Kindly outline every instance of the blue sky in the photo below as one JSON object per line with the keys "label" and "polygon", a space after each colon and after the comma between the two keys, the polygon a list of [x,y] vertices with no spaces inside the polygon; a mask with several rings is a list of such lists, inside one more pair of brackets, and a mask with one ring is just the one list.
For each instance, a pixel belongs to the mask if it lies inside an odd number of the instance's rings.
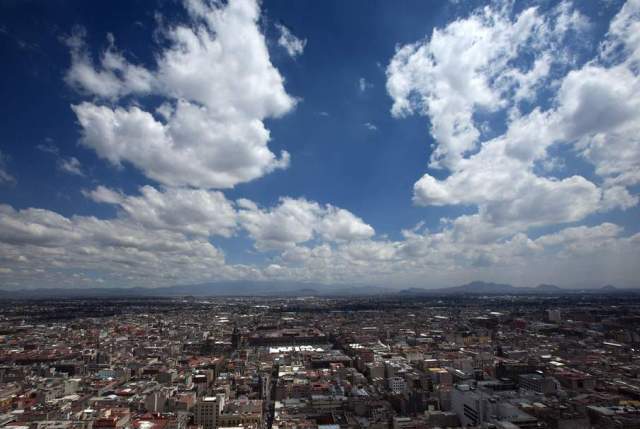
{"label": "blue sky", "polygon": [[82,2],[3,2],[0,23],[0,48],[2,55],[0,137],[0,287],[152,286],[222,280],[274,280],[344,284],[437,287],[478,279],[529,285],[545,282],[567,286],[636,285],[639,243],[640,78],[639,2],[361,2],[302,2],[235,0],[220,5],[200,1],[120,2],[93,5]]}

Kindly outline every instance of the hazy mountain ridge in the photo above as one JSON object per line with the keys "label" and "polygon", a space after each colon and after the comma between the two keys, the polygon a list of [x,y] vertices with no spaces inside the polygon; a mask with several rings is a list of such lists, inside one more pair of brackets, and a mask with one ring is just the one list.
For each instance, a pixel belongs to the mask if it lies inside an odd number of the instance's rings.
{"label": "hazy mountain ridge", "polygon": [[357,296],[391,294],[396,292],[384,287],[348,285],[331,286],[317,283],[279,282],[256,281],[246,282],[238,282],[231,281],[227,282],[208,283],[151,288],[134,287],[130,288],[93,288],[89,289],[67,288],[51,288],[12,290],[0,289],[0,296],[19,299],[45,298],[106,297],[168,297],[191,296],[203,297],[210,296],[266,296],[283,296],[287,297],[296,296]]}
{"label": "hazy mountain ridge", "polygon": [[569,289],[550,284],[543,284],[533,287],[518,287],[508,284],[477,281],[458,286],[442,288],[428,289],[415,287],[399,290],[377,286],[347,285],[328,285],[317,283],[279,282],[256,281],[248,282],[230,281],[224,282],[172,286],[155,288],[143,288],[139,287],[127,288],[58,289],[52,288],[44,289],[0,290],[0,296],[6,299],[86,298],[145,297],[168,297],[191,296],[201,297],[212,296],[298,297],[309,296],[360,296],[383,295],[404,297],[411,296],[461,295],[468,294],[479,295],[524,294],[557,294],[640,293],[640,289],[623,289],[609,285],[593,289]]}
{"label": "hazy mountain ridge", "polygon": [[543,284],[533,287],[518,287],[508,284],[475,281],[464,285],[446,288],[428,289],[415,288],[405,289],[398,293],[408,295],[444,295],[467,294],[568,294],[587,294],[610,293],[640,293],[640,289],[636,288],[630,289],[622,289],[609,285],[598,288],[581,288],[577,289],[569,288],[562,288],[556,285],[550,284]]}

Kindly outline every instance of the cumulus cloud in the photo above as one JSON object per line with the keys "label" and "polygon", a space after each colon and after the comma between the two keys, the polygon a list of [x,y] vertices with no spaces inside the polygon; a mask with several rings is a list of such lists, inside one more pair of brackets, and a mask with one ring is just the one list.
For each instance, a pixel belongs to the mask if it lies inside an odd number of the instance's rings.
{"label": "cumulus cloud", "polygon": [[[282,251],[283,260],[298,262],[308,257],[325,257],[331,253],[330,244],[341,245],[371,239],[375,233],[373,228],[351,212],[328,204],[324,205],[301,198],[281,198],[276,206],[263,208],[248,199],[240,199],[234,203],[226,199],[222,192],[179,188],[156,189],[150,186],[141,187],[138,195],[129,195],[103,186],[99,186],[93,190],[84,192],[86,196],[96,202],[114,205],[119,208],[117,221],[147,231],[160,231],[182,234],[184,240],[198,240],[214,238],[218,236],[229,237],[235,235],[242,229],[254,240],[256,248],[261,251],[272,250]],[[312,242],[320,243],[314,252],[308,252],[297,245]],[[273,277],[276,271],[270,270],[269,276]]]}
{"label": "cumulus cloud", "polygon": [[576,148],[583,157],[595,166],[597,175],[605,178],[607,182],[625,185],[633,185],[640,182],[640,78],[628,62],[609,68],[592,65],[570,72],[562,82],[558,99],[560,105],[556,113],[558,120],[563,122],[562,137],[568,141],[575,141]]}
{"label": "cumulus cloud", "polygon": [[305,199],[281,198],[279,205],[271,209],[261,209],[255,203],[242,199],[238,203],[241,208],[238,214],[239,221],[253,239],[258,249],[282,249],[291,247],[298,243],[303,243],[318,237],[328,241],[340,242],[368,238],[374,236],[374,229],[349,211],[329,205],[323,206],[317,203]]}
{"label": "cumulus cloud", "polygon": [[[512,20],[507,9],[487,7],[479,10],[467,18],[454,21],[442,29],[434,29],[430,39],[401,47],[394,56],[387,69],[387,89],[393,100],[392,113],[396,118],[415,113],[428,115],[431,122],[431,133],[438,144],[431,157],[431,166],[452,168],[462,159],[465,153],[474,149],[481,133],[473,120],[474,111],[479,108],[494,112],[505,105],[506,92],[514,87],[519,90],[523,82],[522,76],[530,71],[511,70],[510,61],[518,57],[524,47],[533,39],[540,43],[548,39],[548,24],[535,8],[528,8]],[[528,78],[528,86],[535,85],[536,79]],[[539,72],[534,74],[541,79],[546,75]]]}
{"label": "cumulus cloud", "polygon": [[[118,213],[110,220],[87,216],[63,216],[47,209],[0,207],[0,280],[6,285],[65,285],[94,284],[155,286],[226,279],[259,279],[413,286],[444,286],[480,278],[529,285],[545,281],[574,286],[608,282],[631,286],[637,277],[640,237],[611,222],[594,222],[588,215],[638,205],[640,112],[638,0],[627,1],[612,21],[607,35],[590,61],[577,61],[569,41],[589,28],[588,20],[565,1],[546,10],[542,5],[514,13],[510,5],[491,4],[436,30],[426,39],[399,48],[387,68],[387,89],[393,101],[392,114],[397,117],[415,114],[428,117],[434,144],[428,172],[414,183],[414,203],[427,206],[465,205],[475,210],[427,228],[422,223],[392,238],[378,235],[366,221],[346,209],[301,198],[282,197],[271,207],[246,199],[228,200],[217,188],[229,188],[288,165],[288,153],[277,156],[268,149],[269,134],[263,120],[287,114],[297,102],[284,91],[283,78],[270,62],[264,38],[258,27],[259,7],[253,0],[232,0],[226,5],[195,0],[186,3],[189,21],[163,29],[166,43],[156,52],[154,67],[134,65],[109,35],[107,49],[94,59],[79,29],[68,40],[73,60],[65,81],[91,99],[72,106],[82,129],[82,143],[116,166],[130,162],[160,186],[141,186],[134,195],[102,186],[84,192],[94,202],[113,206]],[[228,264],[215,241],[247,233],[256,249],[269,255],[261,265]],[[568,167],[567,154],[592,164],[594,172],[589,177]],[[157,105],[145,106],[145,94],[161,99]],[[370,84],[362,78],[357,85],[364,92]],[[6,169],[0,154],[0,183]]]}
{"label": "cumulus cloud", "polygon": [[276,206],[268,208],[261,208],[254,202],[243,198],[234,203],[230,201],[220,192],[216,191],[176,188],[167,188],[160,190],[150,186],[141,187],[137,196],[127,195],[103,186],[99,186],[93,190],[83,192],[95,202],[119,206],[120,218],[139,224],[147,229],[175,231],[190,236],[210,237],[215,236],[229,237],[235,234],[239,228],[244,228],[256,242],[256,247],[263,249],[278,248],[282,249],[317,238],[331,242],[343,242],[371,238],[375,231],[361,219],[347,210],[330,205],[323,206],[316,202],[304,199],[282,198]]}
{"label": "cumulus cloud", "polygon": [[620,285],[632,285],[633,260],[640,255],[640,234],[625,237],[621,227],[608,223],[592,226],[570,227],[533,239],[520,232],[505,240],[496,238],[501,236],[501,231],[482,230],[483,225],[477,215],[445,222],[438,231],[404,231],[402,240],[376,239],[364,239],[341,243],[316,244],[312,242],[293,245],[285,249],[276,260],[279,268],[277,274],[279,279],[336,282],[357,282],[386,285],[445,286],[480,278],[530,285],[542,282],[558,282],[562,284],[593,286],[616,278]]}
{"label": "cumulus cloud", "polygon": [[[429,167],[448,170],[448,176],[440,180],[428,172],[414,184],[414,201],[417,205],[472,205],[478,208],[478,219],[490,229],[502,230],[505,237],[536,226],[576,222],[597,211],[631,207],[639,201],[624,187],[637,183],[640,148],[638,134],[640,123],[640,81],[632,66],[638,40],[629,33],[630,1],[613,21],[606,44],[601,49],[600,57],[610,52],[614,44],[621,44],[628,56],[614,64],[606,65],[597,58],[557,78],[558,74],[574,65],[566,40],[589,28],[588,20],[565,2],[548,11],[533,7],[514,14],[509,6],[488,6],[434,31],[429,39],[400,47],[387,67],[387,89],[393,100],[392,114],[398,118],[412,113],[428,116],[435,144]],[[594,182],[582,176],[549,177],[550,170],[538,166],[562,165],[562,159],[549,155],[548,148],[559,144],[571,144],[576,152],[593,164],[600,181]],[[505,132],[493,138],[483,138],[481,115],[488,115],[494,122],[503,119]],[[548,100],[539,89],[559,84],[557,95]],[[552,106],[545,110],[542,101]]]}
{"label": "cumulus cloud", "polygon": [[[62,277],[61,271],[98,273],[112,285],[121,282],[131,285],[153,286],[189,282],[250,278],[256,280],[289,275],[284,262],[281,269],[226,264],[222,251],[209,242],[217,237],[232,237],[242,228],[254,239],[258,250],[276,249],[294,252],[296,244],[323,241],[314,252],[308,252],[309,257],[323,257],[332,251],[326,243],[341,244],[372,238],[374,229],[347,210],[302,199],[283,198],[275,207],[261,208],[252,201],[242,199],[234,203],[226,199],[222,192],[179,188],[156,189],[150,186],[140,187],[138,195],[130,195],[102,186],[83,193],[97,203],[115,205],[119,211],[114,219],[101,219],[90,216],[66,217],[49,210],[32,208],[17,210],[7,205],[0,205],[0,268],[7,266],[17,269],[0,273],[7,281],[50,282]],[[296,259],[292,253],[285,258]]]}
{"label": "cumulus cloud", "polygon": [[637,0],[628,0],[612,20],[609,29],[606,40],[601,45],[601,54],[604,59],[609,61],[616,62],[622,57],[627,63],[637,64],[640,60],[640,38],[639,34],[640,26],[640,2]]}
{"label": "cumulus cloud", "polygon": [[423,205],[473,204],[479,207],[479,212],[485,220],[497,225],[511,225],[520,230],[533,226],[578,221],[599,208],[601,193],[596,185],[580,176],[573,176],[562,179],[549,178],[537,176],[519,161],[505,154],[505,140],[497,140],[463,163],[464,167],[456,171],[444,180],[438,180],[426,173],[414,186],[414,202]]}
{"label": "cumulus cloud", "polygon": [[153,75],[143,67],[131,64],[124,58],[123,54],[116,49],[113,35],[109,34],[107,38],[108,42],[108,47],[102,54],[98,65],[96,65],[85,43],[86,31],[80,27],[76,27],[72,35],[65,40],[67,45],[70,49],[72,65],[65,75],[65,81],[71,86],[85,93],[113,100],[132,93],[147,93],[151,92],[155,79]]}
{"label": "cumulus cloud", "polygon": [[[568,61],[563,44],[568,37],[584,30],[588,25],[587,19],[574,10],[565,2],[545,14],[536,7],[527,8],[514,17],[508,5],[481,8],[466,18],[456,20],[442,29],[435,28],[430,39],[400,47],[387,67],[387,89],[393,100],[392,115],[400,117],[415,113],[430,116],[431,133],[438,144],[431,157],[431,167],[454,168],[471,151],[476,150],[481,133],[473,114],[481,112],[495,112],[508,107],[518,107],[520,101],[534,99],[537,87],[549,80],[552,66]],[[520,58],[525,52],[533,58],[525,62]]]}
{"label": "cumulus cloud", "polygon": [[[0,205],[0,212],[0,263],[10,263],[14,270],[12,279],[20,278],[20,273],[29,274],[24,281],[35,282],[42,281],[42,285],[50,285],[51,280],[42,279],[48,275],[53,275],[57,272],[89,271],[102,273],[115,281],[148,286],[173,283],[190,279],[207,278],[224,271],[224,258],[221,252],[204,239],[188,239],[182,234],[164,230],[150,230],[123,219],[102,220],[94,217],[84,216],[65,217],[49,210],[33,209],[16,210],[6,205]],[[34,274],[42,271],[42,276]]]}
{"label": "cumulus cloud", "polygon": [[131,163],[149,177],[165,185],[176,186],[189,185],[204,188],[228,188],[260,177],[274,170],[288,167],[289,155],[285,150],[278,157],[268,149],[269,132],[264,125],[264,118],[283,116],[295,106],[296,101],[285,92],[283,78],[271,63],[264,37],[258,26],[259,6],[254,0],[232,0],[226,6],[196,0],[185,3],[190,23],[175,25],[164,32],[167,44],[156,53],[156,65],[154,69],[132,64],[115,48],[112,38],[99,63],[95,65],[86,51],[81,33],[70,37],[68,43],[71,47],[72,63],[66,78],[67,82],[82,91],[101,99],[117,102],[124,96],[136,97],[151,93],[164,98],[164,102],[153,113],[140,106],[113,106],[93,101],[87,101],[71,106],[82,128],[81,144],[95,150],[99,156],[118,166],[125,162]]}
{"label": "cumulus cloud", "polygon": [[575,250],[579,250],[584,247],[593,247],[601,245],[602,243],[617,238],[621,233],[623,228],[611,223],[605,223],[593,227],[583,226],[567,228],[556,233],[545,235],[535,240],[536,243],[546,246],[562,246]]}
{"label": "cumulus cloud", "polygon": [[284,48],[290,57],[294,58],[302,54],[305,48],[307,43],[307,39],[300,39],[295,36],[291,32],[288,28],[281,24],[276,24],[276,28],[277,28],[280,34],[278,41],[278,45]]}
{"label": "cumulus cloud", "polygon": [[105,187],[101,186],[85,194],[97,202],[117,205],[126,217],[150,229],[160,229],[179,232],[191,236],[207,237],[216,235],[226,237],[232,236],[236,228],[236,214],[232,203],[226,199],[222,193],[217,191],[172,188],[161,191],[151,186],[143,186],[140,190],[140,195],[136,196],[125,195]]}
{"label": "cumulus cloud", "polygon": [[[591,285],[612,280],[624,286],[632,279],[634,262],[640,255],[640,234],[626,236],[620,226],[607,222],[593,226],[568,227],[533,239],[520,232],[505,240],[505,230],[487,223],[478,214],[443,220],[441,227],[432,231],[419,227],[403,231],[401,239],[376,238],[372,227],[346,210],[301,199],[282,199],[275,207],[261,208],[250,200],[238,200],[234,205],[215,192],[193,194],[188,190],[141,188],[138,196],[129,196],[105,187],[99,187],[85,194],[97,202],[118,205],[117,218],[105,220],[89,216],[66,217],[48,210],[38,209],[16,210],[6,205],[0,206],[0,268],[11,268],[0,273],[3,284],[60,285],[95,284],[97,274],[110,285],[130,285],[153,286],[228,279],[260,279],[393,285],[442,286],[481,277],[530,284],[537,282],[586,282]],[[227,236],[235,231],[243,227],[253,239],[258,250],[276,252],[265,266],[231,265],[225,262],[223,253],[208,241],[218,235]],[[226,217],[211,218],[212,213],[226,211]]]}

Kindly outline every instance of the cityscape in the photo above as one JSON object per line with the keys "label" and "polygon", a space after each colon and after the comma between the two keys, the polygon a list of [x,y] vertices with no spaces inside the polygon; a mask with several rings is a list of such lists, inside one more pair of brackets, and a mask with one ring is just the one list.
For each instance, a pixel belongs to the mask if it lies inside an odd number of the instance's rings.
{"label": "cityscape", "polygon": [[0,429],[640,429],[640,0],[0,0]]}
{"label": "cityscape", "polygon": [[34,300],[3,302],[0,315],[0,426],[7,429],[189,429],[245,428],[250,429],[300,428],[318,429],[377,428],[635,428],[640,427],[640,295],[592,295],[579,298],[565,295],[483,295],[463,294],[438,296],[318,297],[311,296],[283,297],[150,298]]}

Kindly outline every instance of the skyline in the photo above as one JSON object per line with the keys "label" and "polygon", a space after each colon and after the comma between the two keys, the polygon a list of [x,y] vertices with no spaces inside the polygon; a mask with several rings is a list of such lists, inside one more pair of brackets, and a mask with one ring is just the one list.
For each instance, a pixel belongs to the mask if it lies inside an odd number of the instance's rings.
{"label": "skyline", "polygon": [[346,4],[232,0],[225,4],[192,1],[103,5],[4,3],[0,21],[0,49],[6,61],[1,87],[5,98],[0,124],[0,289],[51,287],[147,287],[235,280],[413,287],[444,287],[480,280],[531,286],[547,282],[566,287],[639,287],[640,233],[638,201],[640,174],[640,2],[522,2],[406,4],[355,2]]}

